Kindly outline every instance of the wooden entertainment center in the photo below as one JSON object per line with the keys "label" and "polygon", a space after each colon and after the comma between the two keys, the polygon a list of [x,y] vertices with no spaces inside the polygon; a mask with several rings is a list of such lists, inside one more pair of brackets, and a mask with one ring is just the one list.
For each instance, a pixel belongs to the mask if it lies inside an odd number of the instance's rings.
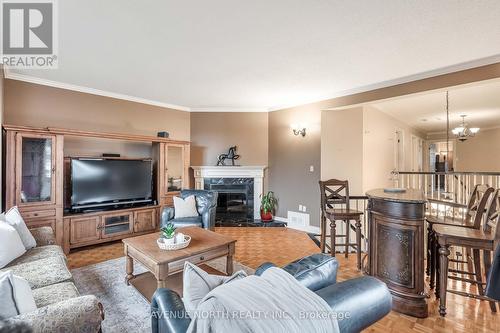
{"label": "wooden entertainment center", "polygon": [[[56,128],[37,128],[8,125],[4,125],[5,141],[5,156],[6,166],[4,172],[5,196],[4,194],[6,211],[14,206],[18,207],[29,228],[44,226],[52,226],[58,242],[67,254],[71,249],[120,239],[132,236],[149,233],[158,229],[160,216],[162,207],[173,205],[173,196],[177,195],[181,189],[190,188],[189,174],[190,158],[190,142],[152,136],[111,133],[104,133]],[[152,155],[143,158],[151,158],[153,162],[153,198],[156,204],[145,206],[76,214],[68,212],[69,195],[66,189],[69,185],[68,163],[70,156],[65,156],[64,143],[67,137],[119,140],[134,143],[150,143]],[[101,156],[85,156],[96,158],[104,158]]]}

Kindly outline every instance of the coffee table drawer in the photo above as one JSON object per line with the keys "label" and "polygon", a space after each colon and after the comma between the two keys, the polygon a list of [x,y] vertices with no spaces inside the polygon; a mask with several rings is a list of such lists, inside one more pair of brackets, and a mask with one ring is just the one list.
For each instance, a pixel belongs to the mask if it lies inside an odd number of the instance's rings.
{"label": "coffee table drawer", "polygon": [[220,257],[227,256],[229,251],[227,246],[223,247],[212,250],[196,255],[177,261],[169,263],[169,274],[179,271],[183,270],[184,264],[187,261],[196,264],[202,263]]}

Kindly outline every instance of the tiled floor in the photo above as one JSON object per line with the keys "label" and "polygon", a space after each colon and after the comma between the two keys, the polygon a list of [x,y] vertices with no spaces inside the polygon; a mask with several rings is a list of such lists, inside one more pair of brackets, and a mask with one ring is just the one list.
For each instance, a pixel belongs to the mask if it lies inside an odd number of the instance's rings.
{"label": "tiled floor", "polygon": [[[438,303],[430,292],[429,305],[430,318],[419,319],[392,312],[385,318],[367,330],[367,332],[381,332],[385,333],[394,332],[500,332],[500,316],[491,312],[487,303],[451,294],[448,295],[448,314],[446,318],[442,318],[437,314]],[[319,252],[315,244],[305,233],[286,228],[221,228],[216,228],[216,231],[233,237],[237,240],[235,260],[254,269],[263,262],[270,261],[278,265],[283,265],[294,260],[313,253]],[[123,256],[123,248],[120,242],[108,244],[89,248],[73,252],[69,256],[69,264],[71,268],[79,267]],[[357,269],[355,255],[351,255],[347,260],[343,255],[337,255],[340,265],[339,280],[348,279],[362,275]],[[456,289],[465,289],[465,285],[454,281],[450,287]]]}

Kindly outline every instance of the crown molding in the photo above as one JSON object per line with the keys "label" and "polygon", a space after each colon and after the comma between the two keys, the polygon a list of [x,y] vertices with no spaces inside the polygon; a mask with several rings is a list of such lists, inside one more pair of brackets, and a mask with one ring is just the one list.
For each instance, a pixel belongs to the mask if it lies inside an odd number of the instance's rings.
{"label": "crown molding", "polygon": [[190,112],[268,112],[267,108],[241,108],[237,107],[233,108],[229,107],[217,107],[195,108],[150,100],[128,95],[110,92],[92,88],[55,81],[43,79],[27,75],[15,73],[9,70],[7,66],[3,66],[5,78],[20,81],[47,86],[57,88],[107,97],[145,104],[183,111]]}
{"label": "crown molding", "polygon": [[68,90],[135,102],[150,105],[189,112],[273,112],[290,108],[303,106],[308,104],[315,103],[346,96],[363,93],[420,80],[426,79],[438,76],[489,65],[500,63],[500,54],[492,56],[441,68],[404,77],[346,90],[316,98],[311,100],[298,103],[284,104],[273,107],[254,108],[228,107],[191,107],[172,104],[151,100],[133,96],[117,93],[81,86],[43,79],[27,75],[12,72],[7,66],[3,66],[4,74],[5,78]]}
{"label": "crown molding", "polygon": [[205,107],[201,108],[191,108],[190,111],[193,112],[202,112],[206,113],[215,112],[232,112],[236,113],[243,112],[255,112],[253,113],[269,112],[267,108],[242,108],[234,107],[236,108],[226,107]]}
{"label": "crown molding", "polygon": [[499,54],[488,57],[474,60],[440,68],[416,74],[403,77],[396,79],[390,80],[346,90],[314,99],[300,104],[292,104],[273,107],[268,109],[269,112],[272,112],[286,109],[324,101],[341,97],[344,97],[357,94],[369,92],[375,90],[412,82],[461,71],[494,64],[500,62],[500,54]]}
{"label": "crown molding", "polygon": [[10,72],[6,66],[4,66],[4,72],[5,78],[20,81],[57,88],[100,96],[108,97],[123,100],[149,105],[189,112],[191,110],[189,107],[166,103],[123,94],[106,91],[82,86],[64,83],[56,81],[48,80],[26,75]]}

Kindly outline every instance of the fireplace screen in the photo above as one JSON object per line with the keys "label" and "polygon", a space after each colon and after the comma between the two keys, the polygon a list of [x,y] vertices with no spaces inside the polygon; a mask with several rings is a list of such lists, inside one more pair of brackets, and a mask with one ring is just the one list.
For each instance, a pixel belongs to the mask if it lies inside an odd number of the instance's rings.
{"label": "fireplace screen", "polygon": [[253,221],[253,178],[210,178],[205,180],[205,189],[219,192],[218,193],[218,198],[216,214],[216,226],[227,226],[249,221]]}
{"label": "fireplace screen", "polygon": [[217,210],[217,218],[224,219],[242,220],[245,221],[247,217],[247,210],[248,212],[246,192],[231,192],[219,191]]}

